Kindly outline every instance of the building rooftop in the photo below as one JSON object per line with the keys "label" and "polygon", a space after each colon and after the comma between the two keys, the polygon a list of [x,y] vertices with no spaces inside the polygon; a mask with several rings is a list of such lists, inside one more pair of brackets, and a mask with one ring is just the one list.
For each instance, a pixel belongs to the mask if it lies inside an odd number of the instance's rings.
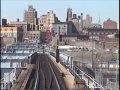
{"label": "building rooftop", "polygon": [[51,23],[54,24],[67,24],[67,22],[57,22],[55,23]]}
{"label": "building rooftop", "polygon": [[27,22],[21,21],[17,22],[19,21],[12,21],[7,24],[27,24]]}
{"label": "building rooftop", "polygon": [[101,24],[95,23],[93,25],[92,23],[89,27],[91,28],[96,27],[97,28],[101,28],[103,26]]}
{"label": "building rooftop", "polygon": [[89,35],[60,35],[60,37],[77,37],[77,39],[82,39],[89,40]]}
{"label": "building rooftop", "polygon": [[74,35],[60,35],[63,37],[88,37],[90,35],[76,35],[72,34]]}
{"label": "building rooftop", "polygon": [[98,28],[89,28],[86,30],[91,31],[118,31],[118,29],[110,29]]}

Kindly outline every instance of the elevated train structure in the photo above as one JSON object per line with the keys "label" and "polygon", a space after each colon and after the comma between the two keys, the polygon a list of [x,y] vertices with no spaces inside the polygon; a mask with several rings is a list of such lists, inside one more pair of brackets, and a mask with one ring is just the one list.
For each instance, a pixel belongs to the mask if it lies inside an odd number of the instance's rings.
{"label": "elevated train structure", "polygon": [[[22,68],[21,72],[18,76],[18,77],[11,86],[9,84],[9,89],[12,90],[70,90],[74,89],[81,90],[107,90],[99,83],[95,80],[95,77],[93,73],[92,72],[90,76],[90,72],[87,73],[83,70],[73,63],[73,57],[66,55],[62,53],[59,54],[59,58],[60,60],[59,62],[55,62],[57,61],[57,58],[55,59],[56,56],[54,52],[50,53],[49,52],[49,51],[44,48],[37,48],[37,44],[36,47],[35,45],[36,49],[34,49],[34,53],[32,53],[29,55],[28,56],[26,66],[23,68]],[[6,62],[10,60],[11,59],[5,58],[7,59],[2,59]],[[85,69],[88,71],[90,71],[89,67],[88,69],[84,68]],[[19,53],[14,53],[17,55],[19,55]],[[15,60],[17,59],[13,59],[13,63]],[[72,48],[77,48],[75,47],[69,47]],[[23,61],[22,59],[19,61]],[[12,48],[14,48],[13,46]],[[19,49],[18,47],[17,49]]]}
{"label": "elevated train structure", "polygon": [[[82,83],[79,85],[77,84],[75,79],[73,75],[59,63],[56,63],[55,58],[48,54],[36,53],[34,53],[31,57],[30,64],[28,64],[28,68],[25,70],[22,71],[24,72],[20,74],[18,78],[15,82],[11,88],[11,90],[65,90],[78,89],[78,88],[82,90],[82,89],[89,90],[86,86],[84,80],[79,81]],[[20,78],[24,78],[25,79],[20,79]],[[53,59],[55,60],[52,60]]]}
{"label": "elevated train structure", "polygon": [[[23,80],[21,82],[18,77],[18,79],[17,79],[15,83],[12,87],[11,90],[67,90],[63,80],[62,81],[62,76],[60,74],[57,69],[53,68],[54,67],[55,67],[53,63],[51,61],[50,63],[49,57],[45,54],[38,54],[38,57],[33,59],[35,60],[33,61],[32,61],[30,65],[31,65],[29,69],[28,68],[29,72],[23,72],[25,73],[29,73],[27,74],[26,75],[25,77],[23,73],[23,76],[21,74],[20,76],[26,79]],[[31,68],[35,67],[34,68],[34,69]],[[28,77],[30,78],[27,78]]]}

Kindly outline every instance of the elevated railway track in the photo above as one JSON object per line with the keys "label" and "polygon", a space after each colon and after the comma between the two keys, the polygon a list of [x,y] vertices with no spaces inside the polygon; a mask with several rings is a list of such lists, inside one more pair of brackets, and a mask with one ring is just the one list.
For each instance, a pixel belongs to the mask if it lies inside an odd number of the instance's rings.
{"label": "elevated railway track", "polygon": [[21,80],[19,76],[18,80],[15,82],[17,83],[13,85],[11,89],[12,90],[68,90],[65,85],[64,82],[64,81],[61,74],[60,73],[57,69],[56,67],[50,59],[48,55],[46,54],[38,54],[38,56],[35,64],[32,65],[34,65],[34,69],[32,70],[31,68],[29,72],[28,71],[26,72],[24,71],[23,73],[22,71]]}

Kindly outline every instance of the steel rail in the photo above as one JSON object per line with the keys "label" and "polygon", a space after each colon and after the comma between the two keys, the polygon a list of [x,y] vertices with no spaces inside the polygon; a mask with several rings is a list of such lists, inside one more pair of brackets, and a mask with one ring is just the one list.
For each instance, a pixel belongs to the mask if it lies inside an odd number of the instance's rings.
{"label": "steel rail", "polygon": [[60,86],[58,82],[57,78],[52,68],[52,67],[48,61],[48,63],[50,68],[53,74],[53,76],[57,85],[57,87],[58,89],[56,90],[60,90]]}

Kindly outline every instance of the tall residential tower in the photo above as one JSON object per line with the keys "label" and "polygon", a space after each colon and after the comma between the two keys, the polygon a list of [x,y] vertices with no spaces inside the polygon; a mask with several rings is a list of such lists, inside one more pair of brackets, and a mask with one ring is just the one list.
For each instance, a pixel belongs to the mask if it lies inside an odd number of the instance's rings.
{"label": "tall residential tower", "polygon": [[72,20],[72,10],[73,9],[69,8],[67,10],[67,16],[66,20],[67,22]]}
{"label": "tall residential tower", "polygon": [[37,11],[34,9],[32,5],[29,5],[28,8],[28,10],[25,10],[24,15],[24,21],[29,23],[36,24],[37,15]]}

